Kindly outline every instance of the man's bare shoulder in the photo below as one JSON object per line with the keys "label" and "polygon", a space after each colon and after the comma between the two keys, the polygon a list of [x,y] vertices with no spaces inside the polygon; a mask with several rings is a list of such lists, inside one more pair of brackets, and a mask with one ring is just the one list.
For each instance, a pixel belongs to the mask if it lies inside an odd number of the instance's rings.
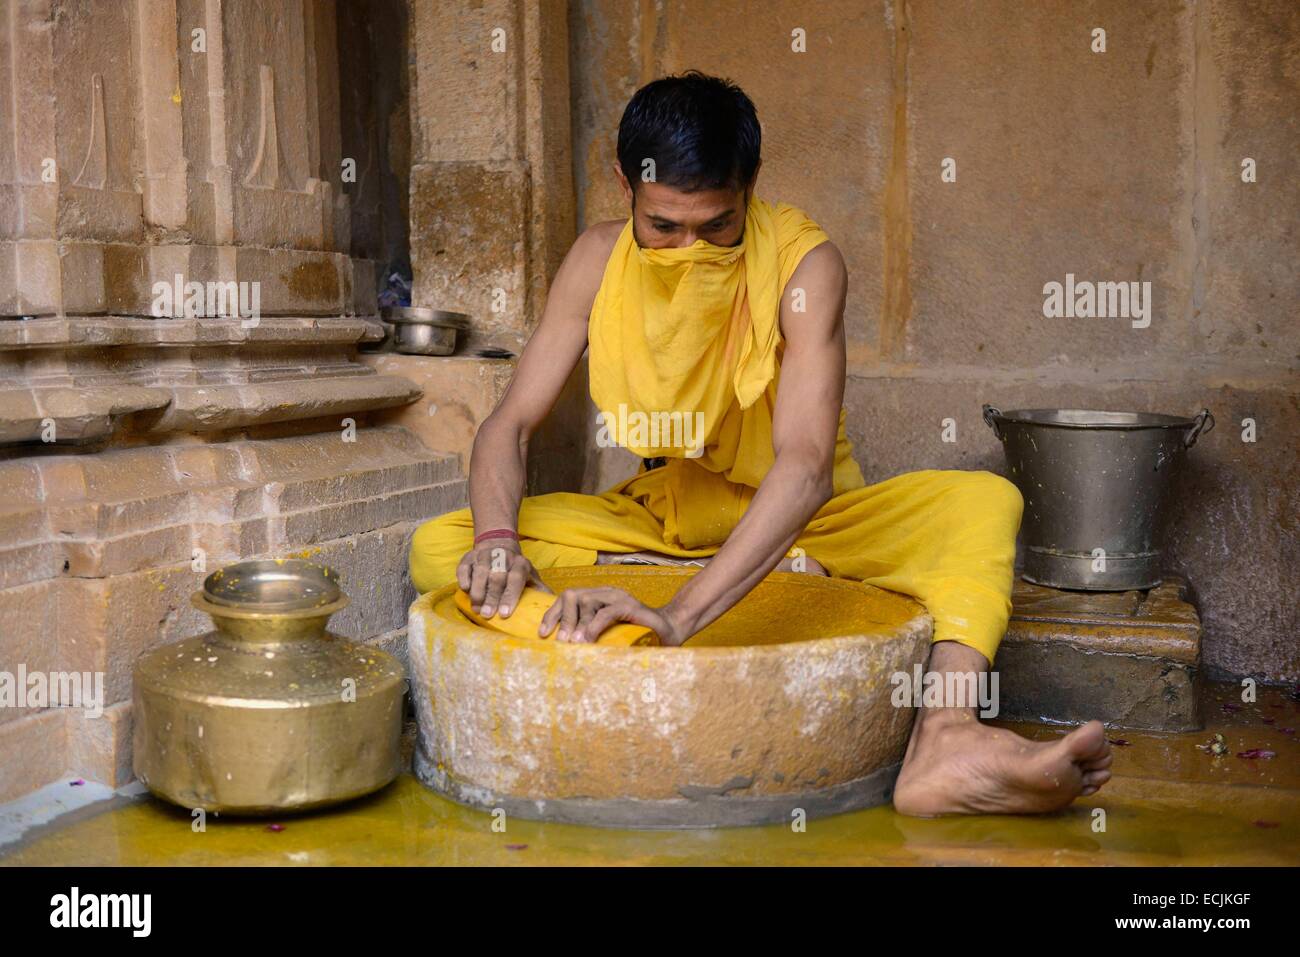
{"label": "man's bare shoulder", "polygon": [[805,254],[799,266],[808,263],[811,270],[828,273],[833,275],[847,273],[847,268],[842,253],[833,241],[827,239]]}
{"label": "man's bare shoulder", "polygon": [[586,263],[594,263],[603,268],[626,224],[626,220],[610,220],[591,225],[574,241],[573,250],[575,257]]}
{"label": "man's bare shoulder", "polygon": [[556,276],[548,296],[548,312],[555,304],[557,313],[585,321],[603,279],[605,268],[625,221],[610,221],[592,225],[580,234],[570,248]]}
{"label": "man's bare shoulder", "polygon": [[841,295],[847,282],[847,267],[841,252],[832,241],[827,240],[805,254],[792,275],[786,287],[813,284],[823,287],[828,293],[838,291]]}

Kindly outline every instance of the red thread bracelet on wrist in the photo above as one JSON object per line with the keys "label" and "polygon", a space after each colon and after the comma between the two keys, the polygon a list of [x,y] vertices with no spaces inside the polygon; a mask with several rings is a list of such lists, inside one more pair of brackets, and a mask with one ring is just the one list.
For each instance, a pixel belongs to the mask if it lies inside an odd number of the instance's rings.
{"label": "red thread bracelet on wrist", "polygon": [[492,539],[508,538],[518,542],[519,538],[518,533],[513,530],[505,528],[498,528],[487,531],[475,536],[474,541],[474,545],[478,545],[480,542]]}

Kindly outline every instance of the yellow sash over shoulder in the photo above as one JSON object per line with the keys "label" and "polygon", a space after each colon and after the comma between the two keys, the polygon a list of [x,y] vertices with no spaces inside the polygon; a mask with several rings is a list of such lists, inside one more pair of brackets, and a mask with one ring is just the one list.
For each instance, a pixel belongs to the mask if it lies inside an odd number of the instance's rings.
{"label": "yellow sash over shoulder", "polygon": [[[755,197],[748,205],[743,241],[735,247],[719,247],[701,240],[687,248],[643,249],[634,240],[631,221],[624,227],[609,259],[589,322],[589,370],[591,395],[604,422],[608,440],[643,456],[690,460],[670,463],[670,480],[677,495],[706,493],[720,478],[745,488],[737,493],[746,500],[770,468],[773,458],[771,429],[782,344],[779,320],[781,295],[803,256],[829,238],[803,211],[783,203],[774,207]],[[837,455],[837,492],[863,484],[841,433],[841,455]]]}

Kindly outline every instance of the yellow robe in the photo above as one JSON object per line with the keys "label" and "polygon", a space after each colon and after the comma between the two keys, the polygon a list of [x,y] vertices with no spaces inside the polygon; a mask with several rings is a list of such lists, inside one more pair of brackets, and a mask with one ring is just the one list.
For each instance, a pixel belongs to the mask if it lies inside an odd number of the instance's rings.
{"label": "yellow robe", "polygon": [[[667,466],[642,472],[599,495],[556,493],[523,499],[518,528],[524,553],[538,568],[594,564],[599,552],[653,551],[684,558],[714,555],[739,520],[773,461],[771,429],[783,350],[779,324],[780,297],[803,256],[828,238],[801,210],[753,199],[747,211],[744,239],[737,247],[715,247],[701,240],[686,249],[640,249],[628,222],[611,252],[589,322],[589,371],[593,401],[604,418],[606,435],[642,457],[668,457]],[[956,640],[977,649],[991,661],[1009,616],[1015,540],[1021,516],[1022,500],[1014,485],[988,472],[922,470],[866,487],[852,454],[841,409],[833,475],[834,497],[815,515],[795,544],[835,576],[859,580],[916,597],[935,619],[935,640]],[[468,508],[433,519],[415,531],[410,555],[412,580],[422,593],[453,582],[458,562],[473,543],[473,522]]]}

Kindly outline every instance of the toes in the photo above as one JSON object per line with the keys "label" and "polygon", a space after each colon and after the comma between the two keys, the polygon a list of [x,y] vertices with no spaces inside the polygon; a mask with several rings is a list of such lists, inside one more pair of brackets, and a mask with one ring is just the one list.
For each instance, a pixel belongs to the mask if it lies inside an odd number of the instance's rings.
{"label": "toes", "polygon": [[1102,759],[1109,753],[1109,745],[1105,738],[1105,731],[1101,722],[1094,720],[1069,733],[1060,743],[1076,763],[1085,764]]}
{"label": "toes", "polygon": [[1094,761],[1086,762],[1081,765],[1081,769],[1086,772],[1091,771],[1102,770],[1110,767],[1113,762],[1113,752]]}
{"label": "toes", "polygon": [[1084,774],[1082,779],[1085,790],[1091,788],[1095,790],[1099,788],[1107,781],[1111,778],[1111,771],[1103,770],[1090,771]]}

